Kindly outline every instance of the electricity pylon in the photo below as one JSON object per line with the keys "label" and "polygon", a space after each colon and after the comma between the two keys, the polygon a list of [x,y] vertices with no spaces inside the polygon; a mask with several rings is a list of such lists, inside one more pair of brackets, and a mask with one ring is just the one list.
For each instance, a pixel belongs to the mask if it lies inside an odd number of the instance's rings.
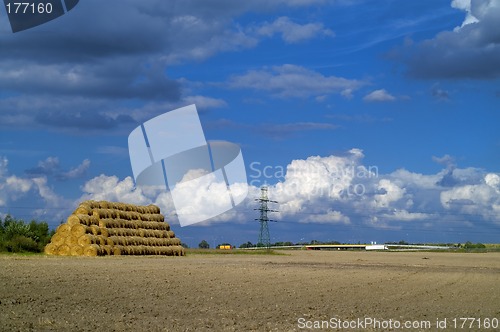
{"label": "electricity pylon", "polygon": [[273,210],[268,208],[268,203],[277,203],[279,202],[268,199],[267,190],[268,192],[266,185],[261,188],[261,197],[254,200],[260,202],[260,207],[254,210],[260,210],[260,218],[254,220],[258,220],[260,224],[260,230],[259,237],[257,245],[262,245],[269,249],[270,247],[270,238],[269,227],[268,222],[276,221],[268,218],[268,212],[278,212],[277,210]]}

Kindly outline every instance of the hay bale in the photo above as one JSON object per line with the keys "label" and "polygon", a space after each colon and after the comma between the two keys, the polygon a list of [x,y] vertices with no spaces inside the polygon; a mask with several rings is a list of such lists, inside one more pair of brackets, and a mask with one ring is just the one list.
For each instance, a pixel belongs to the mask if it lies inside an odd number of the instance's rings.
{"label": "hay bale", "polygon": [[91,233],[96,236],[101,234],[101,228],[99,226],[93,225],[89,227],[90,233]]}
{"label": "hay bale", "polygon": [[92,209],[88,204],[84,203],[81,203],[78,208],[74,211],[74,214],[79,214],[88,215],[92,214]]}
{"label": "hay bale", "polygon": [[129,212],[128,214],[130,218],[130,220],[143,220],[141,219],[141,215],[140,213],[136,211],[131,211],[133,212]]}
{"label": "hay bale", "polygon": [[57,251],[57,255],[64,256],[69,256],[71,254],[71,250],[70,246],[66,244],[63,244],[59,246]]}
{"label": "hay bale", "polygon": [[108,245],[104,245],[103,247],[102,245],[103,254],[106,255],[112,255],[113,253],[113,251],[112,246]]}
{"label": "hay bale", "polygon": [[82,235],[86,234],[87,232],[87,226],[82,224],[79,224],[71,226],[71,232],[70,230],[71,236],[78,238]]}
{"label": "hay bale", "polygon": [[108,202],[104,201],[99,201],[98,204],[99,204],[99,208],[102,209],[108,209]]}
{"label": "hay bale", "polygon": [[112,247],[113,255],[120,255],[125,254],[125,252],[124,247],[119,245],[116,245]]}
{"label": "hay bale", "polygon": [[58,226],[56,230],[56,233],[59,234],[64,237],[68,236],[71,232],[71,226],[67,224],[62,224]]}
{"label": "hay bale", "polygon": [[152,205],[148,205],[148,206],[150,213],[157,214],[161,213],[160,212],[160,208],[158,206],[154,205],[150,204]]}
{"label": "hay bale", "polygon": [[71,214],[67,219],[67,224],[71,226],[78,224],[80,224],[80,220],[78,216],[74,214]]}
{"label": "hay bale", "polygon": [[107,228],[100,228],[100,234],[104,237],[108,237],[108,232]]}
{"label": "hay bale", "polygon": [[65,238],[68,236],[63,236],[61,233],[57,232],[52,236],[51,241],[52,243],[57,246],[61,246],[65,242]]}
{"label": "hay bale", "polygon": [[64,243],[71,247],[73,245],[78,244],[78,237],[76,237],[72,235],[69,236],[65,238],[65,242]]}
{"label": "hay bale", "polygon": [[92,209],[98,208],[99,206],[98,202],[97,202],[93,200],[87,200],[89,201],[82,202],[82,204],[86,204],[87,205]]}
{"label": "hay bale", "polygon": [[100,245],[92,244],[88,244],[90,245],[86,245],[83,249],[83,254],[84,256],[93,257],[97,256],[101,254],[101,248],[98,246]]}
{"label": "hay bale", "polygon": [[73,256],[82,256],[83,254],[83,246],[77,244],[70,247],[70,255]]}
{"label": "hay bale", "polygon": [[82,246],[84,246],[92,244],[96,244],[98,241],[96,236],[94,235],[88,234],[84,234],[78,238],[77,243]]}
{"label": "hay bale", "polygon": [[44,251],[44,253],[48,255],[57,255],[58,250],[58,246],[53,243],[49,243],[45,246]]}

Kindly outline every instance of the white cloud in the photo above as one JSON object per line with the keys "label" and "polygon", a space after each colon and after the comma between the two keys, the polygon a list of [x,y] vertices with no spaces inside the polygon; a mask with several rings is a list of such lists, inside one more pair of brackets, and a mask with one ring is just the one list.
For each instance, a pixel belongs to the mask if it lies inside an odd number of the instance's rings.
{"label": "white cloud", "polygon": [[383,102],[392,101],[396,100],[396,98],[385,90],[386,89],[378,89],[380,90],[375,90],[365,96],[363,99],[364,100],[368,102]]}
{"label": "white cloud", "polygon": [[312,214],[305,218],[303,222],[307,222],[325,224],[350,224],[350,219],[346,216],[341,213],[342,212],[329,210],[324,214]]}
{"label": "white cloud", "polygon": [[8,158],[0,156],[0,207],[5,207],[9,208],[13,203],[24,202],[30,207],[36,206],[42,204],[51,210],[43,209],[32,209],[33,216],[46,215],[50,211],[50,218],[60,218],[66,214],[69,205],[70,206],[71,202],[56,194],[48,184],[48,180],[46,176],[29,177],[25,177],[9,174],[8,165]]}
{"label": "white cloud", "polygon": [[336,94],[341,94],[348,96],[357,89],[366,84],[366,82],[357,80],[333,76],[325,76],[319,72],[313,71],[303,67],[289,64],[277,66],[260,70],[252,70],[243,75],[232,77],[229,82],[229,86],[233,88],[241,88],[266,91],[277,97],[288,98],[298,97],[300,98],[315,97]]}
{"label": "white cloud", "polygon": [[334,35],[333,31],[324,28],[323,24],[319,23],[310,23],[302,25],[293,22],[287,17],[280,17],[271,23],[265,23],[255,29],[256,34],[260,36],[272,37],[276,34],[280,34],[285,42],[291,44],[301,42],[315,37],[320,35],[325,36],[333,37]]}
{"label": "white cloud", "polygon": [[118,201],[132,204],[145,205],[151,203],[151,199],[145,196],[141,190],[142,189],[135,189],[134,182],[130,176],[121,181],[115,176],[107,176],[103,174],[88,181],[83,185],[82,190],[84,193],[80,200],[97,200]]}
{"label": "white cloud", "polygon": [[500,224],[500,217],[498,216],[497,209],[500,204],[500,175],[493,173],[489,173],[484,176],[483,183],[468,185],[459,185],[448,190],[441,192],[440,200],[443,207],[448,210],[454,210],[467,215],[482,215],[486,220],[490,220]]}

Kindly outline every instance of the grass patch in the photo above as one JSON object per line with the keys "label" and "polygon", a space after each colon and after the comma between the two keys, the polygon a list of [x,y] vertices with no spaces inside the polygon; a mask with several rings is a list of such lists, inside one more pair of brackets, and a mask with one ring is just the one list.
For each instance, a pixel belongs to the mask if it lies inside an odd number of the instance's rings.
{"label": "grass patch", "polygon": [[262,249],[250,250],[246,250],[234,249],[230,250],[212,249],[196,249],[190,248],[186,250],[186,254],[189,255],[247,255],[287,255],[287,254],[273,250]]}

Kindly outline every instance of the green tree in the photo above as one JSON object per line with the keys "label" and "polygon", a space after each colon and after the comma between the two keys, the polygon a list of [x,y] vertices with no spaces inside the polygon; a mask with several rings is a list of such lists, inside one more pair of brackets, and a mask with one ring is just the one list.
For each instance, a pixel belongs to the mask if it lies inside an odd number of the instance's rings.
{"label": "green tree", "polygon": [[210,247],[209,243],[205,240],[203,240],[199,243],[198,247],[201,249],[209,249]]}

